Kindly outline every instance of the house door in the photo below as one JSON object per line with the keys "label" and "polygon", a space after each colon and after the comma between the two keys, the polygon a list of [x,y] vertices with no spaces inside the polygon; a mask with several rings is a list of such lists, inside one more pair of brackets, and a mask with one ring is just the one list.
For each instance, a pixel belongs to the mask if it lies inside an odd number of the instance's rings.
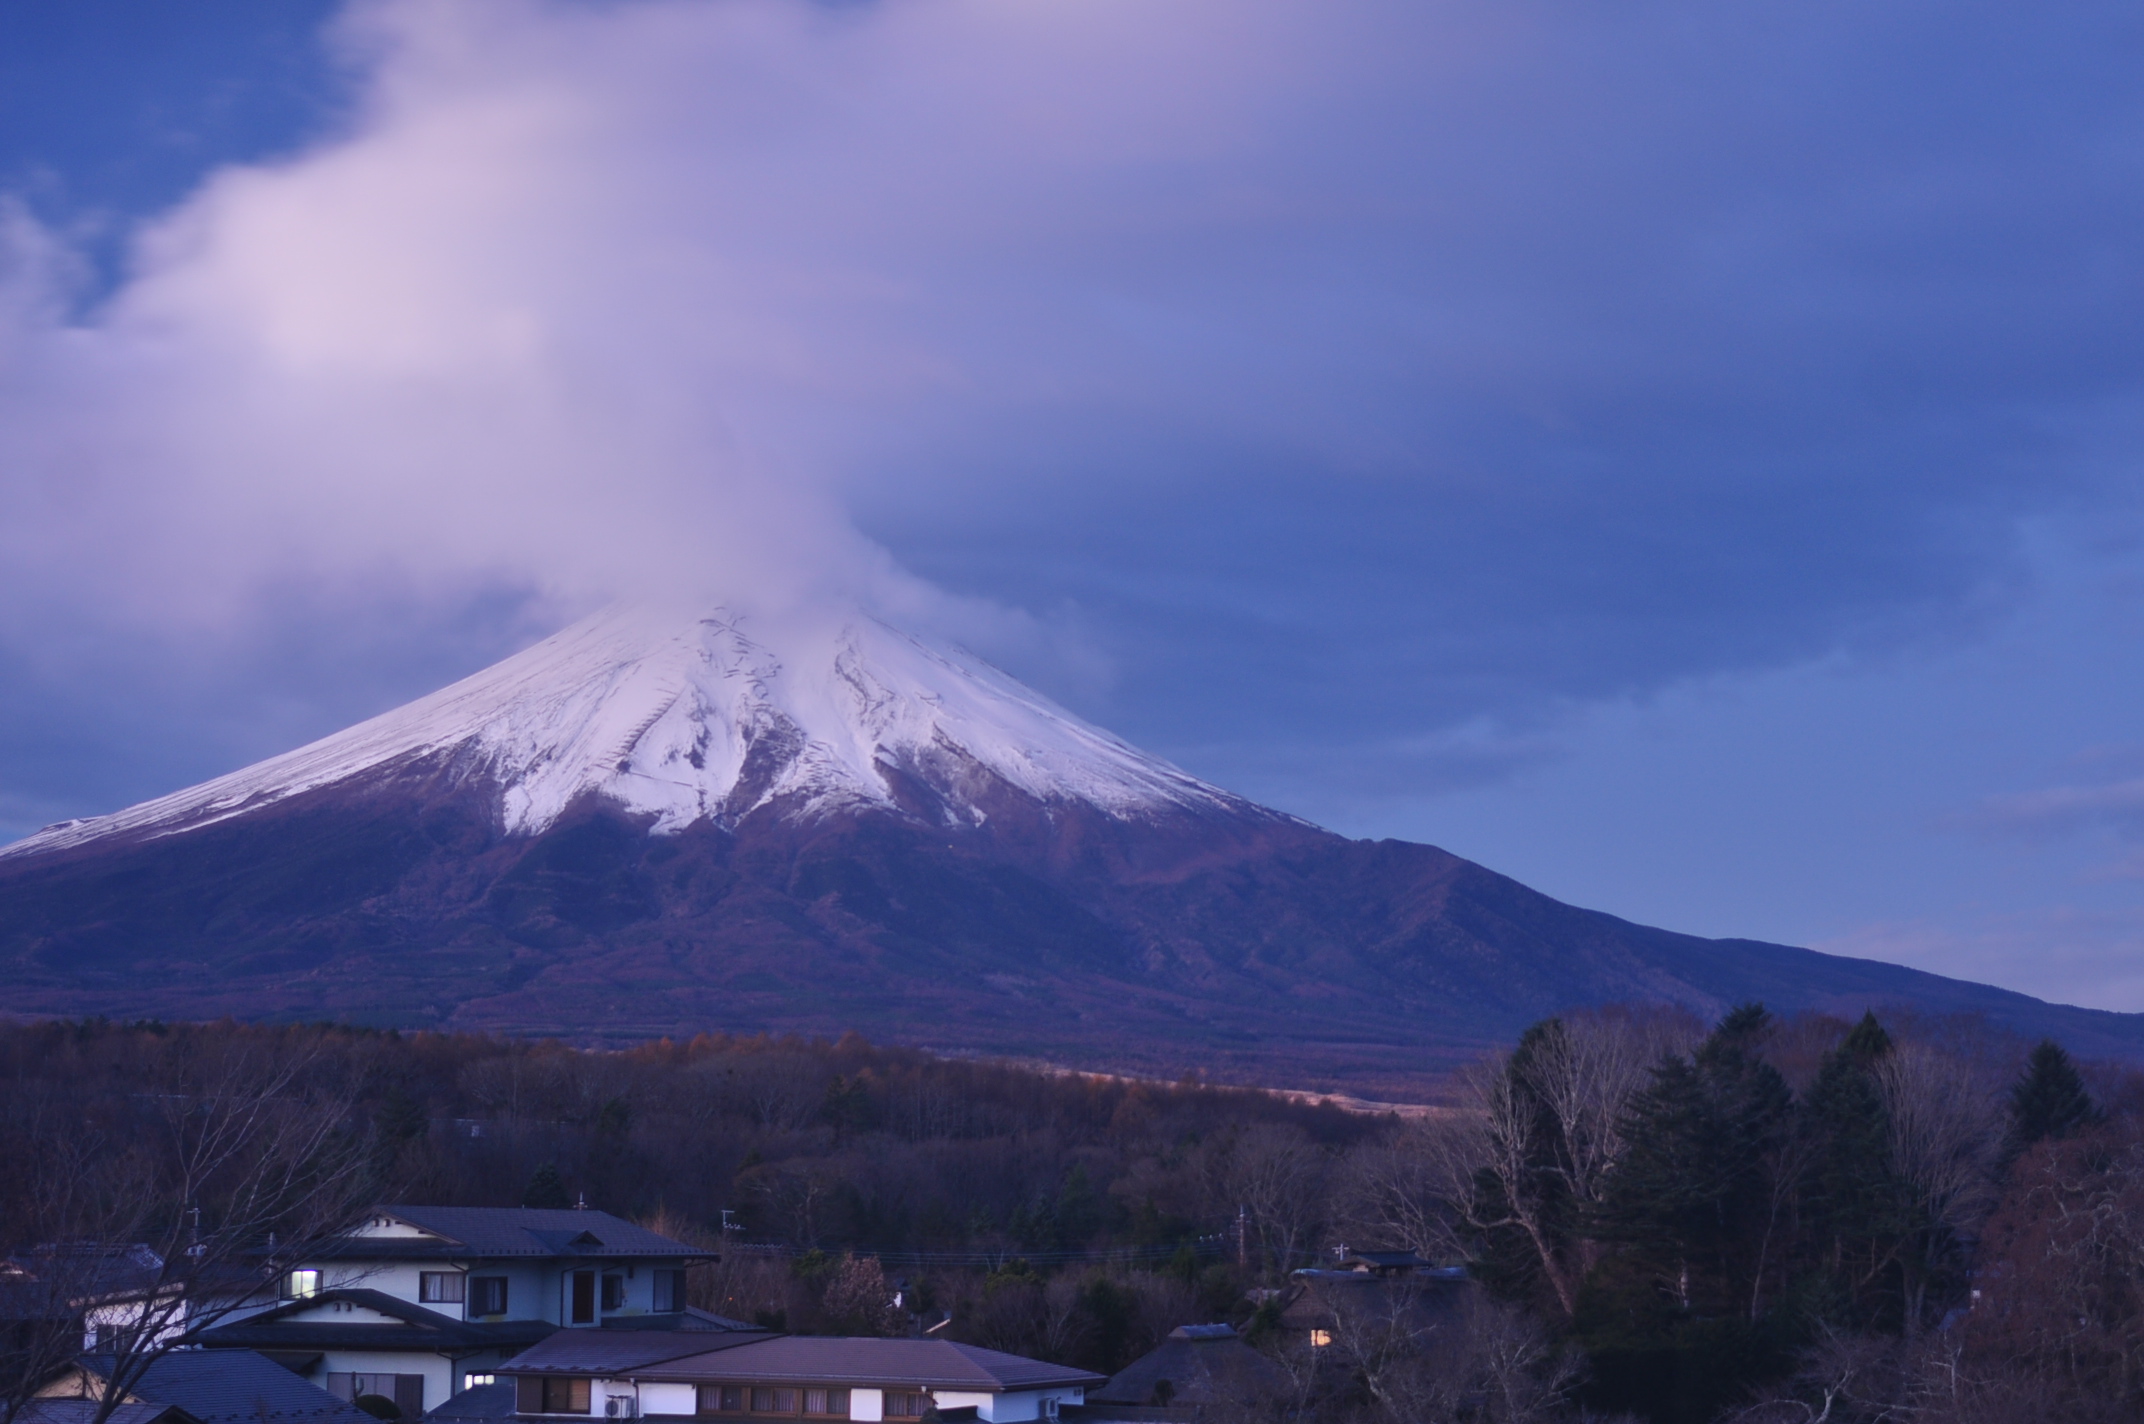
{"label": "house door", "polygon": [[596,1273],[592,1271],[578,1271],[571,1274],[571,1306],[569,1323],[576,1325],[596,1323]]}

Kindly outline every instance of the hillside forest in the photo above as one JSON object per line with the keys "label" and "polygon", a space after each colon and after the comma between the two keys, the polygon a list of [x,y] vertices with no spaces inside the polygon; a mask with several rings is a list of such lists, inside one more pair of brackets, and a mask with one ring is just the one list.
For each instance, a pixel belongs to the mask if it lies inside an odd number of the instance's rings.
{"label": "hillside forest", "polygon": [[[2144,1408],[2144,1078],[1958,1019],[1775,1017],[1751,1004],[1708,1026],[1674,1009],[1609,1008],[1551,1019],[1452,1082],[1450,1101],[1422,1114],[1380,1116],[1193,1080],[1159,1084],[941,1057],[867,1042],[709,1036],[606,1052],[507,1038],[305,1026],[60,1022],[0,1025],[0,1220],[17,1255],[57,1241],[145,1241],[168,1253],[296,1231],[295,1202],[317,1229],[375,1202],[601,1207],[709,1248],[689,1285],[696,1306],[792,1332],[939,1334],[1112,1374],[1181,1324],[1230,1321],[1293,1382],[1244,1405],[1245,1415],[1323,1421],[1896,1421],[1949,1424],[2136,1419]],[[1364,1250],[1403,1250],[1468,1269],[1469,1286],[1418,1300],[1410,1283],[1334,1293],[1296,1273]]]}

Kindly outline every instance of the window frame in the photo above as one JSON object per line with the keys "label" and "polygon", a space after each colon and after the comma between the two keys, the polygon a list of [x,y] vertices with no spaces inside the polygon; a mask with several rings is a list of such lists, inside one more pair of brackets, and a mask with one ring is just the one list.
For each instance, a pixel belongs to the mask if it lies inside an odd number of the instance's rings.
{"label": "window frame", "polygon": [[466,1304],[468,1273],[458,1271],[419,1271],[419,1304]]}
{"label": "window frame", "polygon": [[[783,1382],[735,1382],[696,1385],[695,1414],[702,1417],[821,1420],[846,1419],[850,1417],[854,1391],[849,1386],[821,1386]],[[790,1409],[757,1407],[754,1400],[755,1392],[791,1394],[795,1402]],[[827,1408],[821,1412],[809,1408],[812,1394],[826,1395]],[[920,1410],[918,1415],[890,1417],[920,1418]]]}
{"label": "window frame", "polygon": [[[527,1374],[516,1376],[516,1412],[522,1414],[563,1415],[587,1416],[593,1412],[593,1376],[575,1376]],[[564,1407],[556,1407],[561,1391],[564,1397]]]}
{"label": "window frame", "polygon": [[[510,1296],[509,1277],[502,1274],[472,1275],[467,1276],[465,1284],[465,1316],[475,1318],[493,1315],[507,1315]],[[490,1303],[489,1298],[495,1294],[497,1309],[480,1308]]]}

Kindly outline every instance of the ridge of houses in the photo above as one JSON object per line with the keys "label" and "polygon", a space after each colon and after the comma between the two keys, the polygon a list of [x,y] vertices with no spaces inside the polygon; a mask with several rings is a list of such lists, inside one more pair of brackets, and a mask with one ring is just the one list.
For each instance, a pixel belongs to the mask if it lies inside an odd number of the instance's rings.
{"label": "ridge of houses", "polygon": [[[599,1210],[387,1205],[374,1208],[359,1225],[308,1250],[271,1282],[243,1277],[140,1372],[106,1424],[361,1424],[424,1419],[442,1424],[561,1424],[571,1419],[866,1421],[1228,1419],[1253,1395],[1280,1388],[1276,1367],[1224,1325],[1187,1325],[1114,1378],[944,1339],[792,1336],[688,1306],[685,1270],[715,1256]],[[9,1264],[20,1280],[67,1253],[101,1253],[77,1312],[84,1352],[46,1381],[16,1424],[90,1424],[115,1372],[108,1352],[127,1327],[128,1280],[162,1280],[140,1247],[41,1247]],[[1340,1252],[1332,1267],[1300,1271],[1275,1302],[1282,1328],[1326,1345],[1332,1292],[1405,1277],[1450,1277],[1410,1254]]]}

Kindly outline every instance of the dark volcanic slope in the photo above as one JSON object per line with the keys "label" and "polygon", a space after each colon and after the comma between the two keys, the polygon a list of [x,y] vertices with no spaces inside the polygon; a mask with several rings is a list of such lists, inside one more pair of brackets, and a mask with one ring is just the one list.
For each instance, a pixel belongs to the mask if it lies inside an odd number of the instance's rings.
{"label": "dark volcanic slope", "polygon": [[344,785],[185,834],[0,859],[0,986],[12,1011],[116,1016],[316,1018],[618,1038],[715,1030],[831,1032],[1147,1073],[1203,1067],[1237,1080],[1403,1093],[1543,1014],[1589,1002],[1670,998],[1709,1013],[1751,997],[1783,1010],[1911,1004],[1924,1012],[1976,1012],[2023,1033],[2054,1035],[2084,1054],[2144,1057],[2144,1017],[2079,1010],[1892,966],[1754,942],[1697,940],[1568,906],[1431,846],[1349,840],[1277,818],[1124,823],[1088,809],[1006,801],[982,830],[949,832],[876,811],[812,821],[767,806],[728,832],[703,825],[666,837],[590,803],[533,839],[500,836],[491,807],[407,771],[367,789]]}

